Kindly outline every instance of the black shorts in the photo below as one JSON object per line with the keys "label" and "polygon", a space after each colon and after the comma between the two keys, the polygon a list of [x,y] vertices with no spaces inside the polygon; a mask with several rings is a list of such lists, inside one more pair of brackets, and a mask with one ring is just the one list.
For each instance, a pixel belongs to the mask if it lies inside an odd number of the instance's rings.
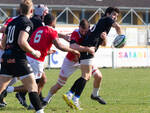
{"label": "black shorts", "polygon": [[7,76],[15,77],[19,77],[27,75],[33,72],[33,71],[30,65],[27,61],[28,60],[23,60],[25,61],[19,61],[15,63],[8,63],[4,62],[6,63],[2,62],[1,65],[0,75],[1,74],[2,74],[6,76],[9,75]]}
{"label": "black shorts", "polygon": [[95,57],[93,55],[87,52],[81,52],[80,55],[80,60],[89,59]]}

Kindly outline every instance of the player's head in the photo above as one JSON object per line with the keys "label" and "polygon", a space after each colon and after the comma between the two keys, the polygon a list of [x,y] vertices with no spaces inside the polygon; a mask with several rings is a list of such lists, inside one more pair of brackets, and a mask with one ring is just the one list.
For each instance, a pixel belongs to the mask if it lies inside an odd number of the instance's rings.
{"label": "player's head", "polygon": [[52,15],[48,13],[44,18],[44,22],[46,26],[47,25],[51,26],[55,28],[56,24],[56,18]]}
{"label": "player's head", "polygon": [[117,8],[113,7],[108,7],[105,12],[104,16],[109,16],[114,20],[116,21],[119,13],[121,11]]}
{"label": "player's head", "polygon": [[33,5],[32,0],[22,0],[21,4],[20,2],[20,8],[19,6],[20,12],[21,14],[26,15],[32,16],[33,12]]}
{"label": "player's head", "polygon": [[86,19],[82,19],[79,24],[79,31],[81,35],[85,36],[88,31],[90,26],[88,21]]}
{"label": "player's head", "polygon": [[39,17],[44,18],[45,15],[49,13],[49,11],[48,7],[42,4],[39,4],[39,5],[35,7],[34,11],[34,15],[41,16]]}

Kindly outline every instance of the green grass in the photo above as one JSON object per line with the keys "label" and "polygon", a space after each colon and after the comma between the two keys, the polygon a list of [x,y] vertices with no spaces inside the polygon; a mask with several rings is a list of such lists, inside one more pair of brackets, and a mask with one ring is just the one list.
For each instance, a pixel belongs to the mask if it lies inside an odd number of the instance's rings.
{"label": "green grass", "polygon": [[[100,69],[103,75],[103,80],[101,88],[100,95],[106,100],[107,104],[108,105],[101,105],[95,101],[91,100],[90,97],[93,87],[93,76],[91,79],[86,85],[85,89],[82,94],[80,99],[81,103],[81,107],[85,108],[84,109],[83,111],[79,111],[73,110],[67,106],[63,99],[62,98],[62,94],[67,92],[74,82],[80,75],[80,70],[76,71],[68,80],[66,85],[58,92],[57,93],[52,100],[45,109],[45,113],[150,113],[150,69],[146,68],[132,68],[128,69],[124,68],[126,69]],[[6,108],[0,109],[0,113],[32,113],[35,111],[29,111],[25,109],[25,108],[21,106],[15,97],[15,93],[10,93],[6,98],[6,100],[8,104]],[[43,90],[43,95],[46,96],[50,88],[57,80],[59,72],[59,69],[49,69],[51,70],[46,70],[46,73],[48,80]],[[20,84],[20,82],[16,84]]]}

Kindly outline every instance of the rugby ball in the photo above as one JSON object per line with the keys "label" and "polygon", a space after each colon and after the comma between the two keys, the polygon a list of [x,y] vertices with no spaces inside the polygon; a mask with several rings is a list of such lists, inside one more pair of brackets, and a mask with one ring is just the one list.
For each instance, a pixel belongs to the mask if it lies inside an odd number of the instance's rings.
{"label": "rugby ball", "polygon": [[114,39],[113,43],[113,47],[118,48],[120,48],[124,46],[126,42],[126,38],[125,35],[119,35]]}

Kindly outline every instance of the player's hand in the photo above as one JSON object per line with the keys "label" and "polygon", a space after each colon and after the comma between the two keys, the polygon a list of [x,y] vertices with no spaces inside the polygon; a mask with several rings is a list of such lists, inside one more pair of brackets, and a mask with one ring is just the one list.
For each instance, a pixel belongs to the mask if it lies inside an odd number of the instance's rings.
{"label": "player's hand", "polygon": [[102,32],[100,35],[101,39],[106,40],[107,34],[106,32]]}
{"label": "player's hand", "polygon": [[80,57],[80,52],[76,50],[73,50],[72,53],[73,53],[79,57]]}
{"label": "player's hand", "polygon": [[95,53],[95,47],[88,47],[88,53],[92,54],[93,56]]}
{"label": "player's hand", "polygon": [[47,52],[47,56],[48,55],[52,54],[56,52],[56,50],[50,50]]}
{"label": "player's hand", "polygon": [[36,50],[35,49],[32,53],[33,56],[37,58],[39,58],[41,55],[40,51]]}
{"label": "player's hand", "polygon": [[125,42],[123,45],[118,48],[123,48],[125,46]]}
{"label": "player's hand", "polygon": [[70,42],[71,33],[69,33],[65,35],[64,39],[69,42]]}
{"label": "player's hand", "polygon": [[107,40],[106,41],[107,37],[107,33],[106,32],[102,32],[100,36],[101,38],[102,39],[103,39],[101,46],[106,46]]}

